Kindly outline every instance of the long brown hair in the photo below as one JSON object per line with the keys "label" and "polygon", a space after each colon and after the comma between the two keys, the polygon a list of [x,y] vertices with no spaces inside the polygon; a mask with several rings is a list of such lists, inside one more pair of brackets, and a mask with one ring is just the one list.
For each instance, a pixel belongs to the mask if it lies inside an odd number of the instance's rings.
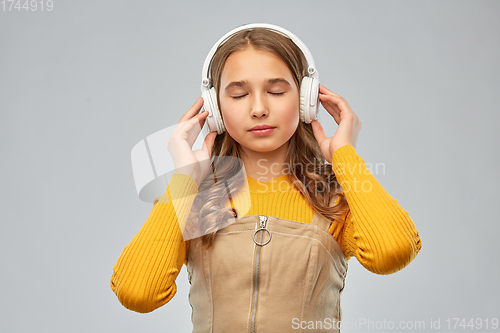
{"label": "long brown hair", "polygon": [[[226,208],[224,203],[228,201],[230,195],[234,195],[245,181],[241,175],[241,163],[227,161],[240,161],[240,145],[226,131],[216,137],[211,154],[211,164],[213,173],[209,173],[200,185],[187,221],[191,234],[197,230],[196,235],[202,230],[203,242],[208,249],[213,243],[216,233],[220,229],[223,222],[238,216],[237,210],[233,208]],[[343,223],[342,216],[349,208],[341,187],[338,183],[331,165],[323,156],[313,133],[312,126],[303,122],[299,122],[298,128],[289,141],[285,163],[294,168],[290,168],[289,178],[297,190],[301,192],[314,210],[328,219]],[[219,99],[220,79],[224,65],[228,57],[234,52],[244,50],[249,47],[270,52],[276,55],[287,65],[293,76],[295,82],[300,92],[300,83],[303,77],[307,75],[307,61],[300,48],[290,39],[279,33],[263,28],[254,28],[250,30],[243,30],[234,35],[218,48],[211,62],[210,71],[211,82],[217,93],[217,101],[220,106]],[[339,203],[331,207],[331,203],[340,196]],[[219,158],[224,156],[237,157],[233,159]],[[216,184],[225,184],[225,186],[214,186],[214,179]]]}

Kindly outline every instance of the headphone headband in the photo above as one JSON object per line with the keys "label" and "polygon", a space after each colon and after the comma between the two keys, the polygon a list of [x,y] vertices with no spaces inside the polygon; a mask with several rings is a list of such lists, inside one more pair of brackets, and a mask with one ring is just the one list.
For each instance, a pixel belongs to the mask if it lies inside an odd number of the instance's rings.
{"label": "headphone headband", "polygon": [[309,77],[319,79],[319,75],[316,69],[312,55],[307,47],[299,38],[289,31],[276,25],[263,23],[254,23],[241,26],[230,31],[220,38],[210,51],[206,57],[202,72],[202,79],[201,90],[206,92],[210,87],[211,81],[209,77],[208,68],[213,57],[219,46],[226,42],[231,37],[239,31],[261,27],[281,34],[291,39],[302,51],[308,63],[308,69]]}

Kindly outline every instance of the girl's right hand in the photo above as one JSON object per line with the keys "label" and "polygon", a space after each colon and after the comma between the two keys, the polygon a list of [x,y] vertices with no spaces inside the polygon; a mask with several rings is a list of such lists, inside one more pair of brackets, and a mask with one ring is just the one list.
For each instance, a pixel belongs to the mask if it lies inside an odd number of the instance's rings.
{"label": "girl's right hand", "polygon": [[210,166],[210,161],[211,153],[217,133],[216,131],[211,132],[205,137],[202,149],[192,151],[192,147],[198,136],[203,126],[208,115],[208,110],[198,114],[203,104],[203,98],[199,97],[193,105],[180,119],[168,141],[167,145],[167,149],[170,153],[173,159],[176,169],[176,173],[181,173],[189,176],[194,179],[199,186],[208,173]]}

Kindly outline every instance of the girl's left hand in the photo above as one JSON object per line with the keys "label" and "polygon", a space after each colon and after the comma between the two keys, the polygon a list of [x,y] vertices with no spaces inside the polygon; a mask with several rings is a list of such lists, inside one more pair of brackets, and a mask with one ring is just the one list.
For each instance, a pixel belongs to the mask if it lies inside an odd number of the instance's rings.
{"label": "girl's left hand", "polygon": [[353,111],[345,99],[320,84],[319,90],[321,103],[327,112],[331,114],[338,125],[336,132],[333,137],[326,137],[322,125],[316,120],[311,122],[314,134],[314,135],[325,158],[330,162],[335,151],[339,148],[345,145],[351,145],[355,148],[358,135],[362,125],[358,117]]}

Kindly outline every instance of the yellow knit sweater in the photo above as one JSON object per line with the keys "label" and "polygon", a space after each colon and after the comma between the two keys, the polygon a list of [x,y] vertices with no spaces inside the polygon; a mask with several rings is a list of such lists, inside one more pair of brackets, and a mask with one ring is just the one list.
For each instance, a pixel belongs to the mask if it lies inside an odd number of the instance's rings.
{"label": "yellow knit sweater", "polygon": [[[379,274],[390,274],[398,271],[406,266],[414,259],[421,248],[419,233],[407,212],[385,190],[367,168],[363,160],[350,144],[337,149],[332,158],[332,165],[338,181],[344,191],[349,207],[344,224],[332,223],[329,230],[341,247],[347,259],[354,256],[369,271]],[[183,265],[187,263],[187,254],[189,243],[183,240],[181,231],[198,190],[197,184],[190,176],[175,173],[171,178],[166,190],[160,200],[154,206],[148,218],[138,233],[124,249],[113,269],[111,280],[111,287],[122,304],[128,309],[143,313],[152,311],[170,301],[178,290],[175,281]],[[254,215],[266,215],[310,224],[314,215],[314,211],[301,194],[293,189],[287,175],[283,175],[263,184],[248,176],[251,204],[245,216]],[[230,201],[235,206],[242,205],[245,199],[237,196]]]}

